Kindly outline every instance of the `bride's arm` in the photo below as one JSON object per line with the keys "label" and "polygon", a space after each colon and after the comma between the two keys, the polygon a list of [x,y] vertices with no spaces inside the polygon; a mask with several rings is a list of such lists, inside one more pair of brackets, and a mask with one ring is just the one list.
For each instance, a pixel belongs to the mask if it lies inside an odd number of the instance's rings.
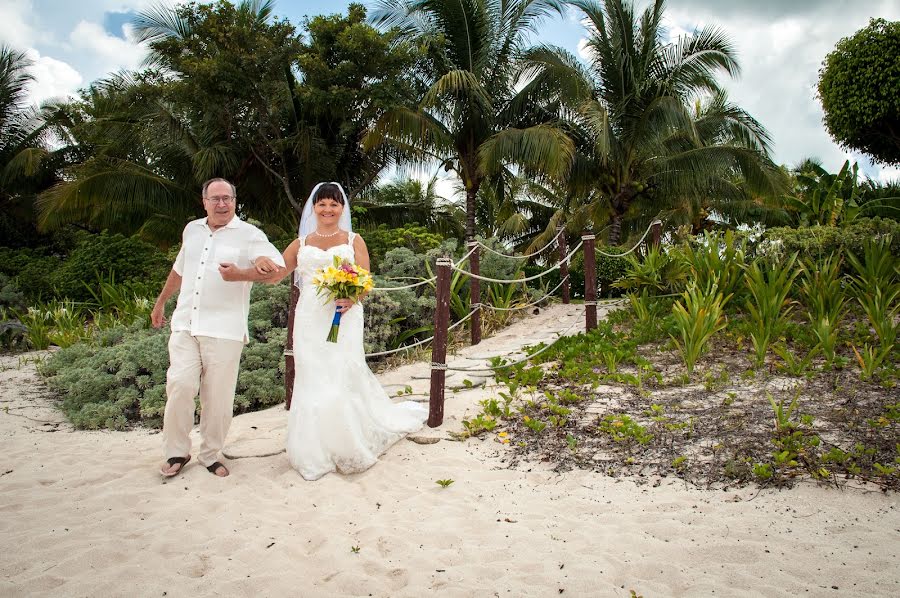
{"label": "bride's arm", "polygon": [[355,261],[358,265],[367,270],[370,270],[370,259],[366,245],[361,235],[357,234],[354,239],[353,245]]}
{"label": "bride's arm", "polygon": [[[366,245],[361,235],[357,234],[355,237],[353,245],[355,259],[357,264],[366,270],[370,270],[370,259]],[[362,301],[368,293],[364,293],[359,297],[359,301]]]}
{"label": "bride's arm", "polygon": [[299,247],[299,240],[295,240],[282,252],[285,263],[285,268],[278,267],[275,271],[268,271],[272,264],[260,264],[261,260],[257,260],[256,267],[259,273],[266,276],[262,281],[268,284],[276,284],[292,273],[296,269]]}

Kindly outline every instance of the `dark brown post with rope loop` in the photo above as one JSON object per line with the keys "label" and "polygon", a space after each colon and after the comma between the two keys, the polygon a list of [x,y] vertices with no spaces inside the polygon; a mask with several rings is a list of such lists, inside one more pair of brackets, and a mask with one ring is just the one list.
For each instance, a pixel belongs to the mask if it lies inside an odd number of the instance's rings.
{"label": "dark brown post with rope loop", "polygon": [[481,317],[481,305],[480,280],[474,277],[480,275],[480,262],[479,255],[480,251],[476,240],[472,239],[467,242],[467,249],[472,252],[469,258],[470,271],[474,276],[470,277],[470,309],[474,311],[471,320],[471,345],[476,345],[480,343],[482,334]]}
{"label": "dark brown post with rope loop", "polygon": [[582,234],[584,257],[585,295],[584,303],[585,307],[585,328],[587,333],[597,327],[597,285],[596,268],[595,235],[590,233]]}
{"label": "dark brown post with rope loop", "polygon": [[434,336],[432,346],[430,391],[429,398],[429,414],[427,425],[433,428],[441,425],[443,420],[445,381],[447,365],[446,360],[446,355],[448,335],[450,292],[450,269],[452,262],[448,256],[437,259],[436,266],[437,271],[436,290],[436,305],[434,319]]}
{"label": "dark brown post with rope loop", "polygon": [[570,304],[570,282],[568,279],[569,271],[567,258],[567,246],[564,225],[557,226],[558,240],[558,248],[560,263],[559,271],[562,283],[562,290],[561,295],[563,304]]}
{"label": "dark brown post with rope loop", "polygon": [[662,222],[659,220],[655,220],[651,225],[651,239],[652,247],[658,249],[660,245],[661,241],[661,230]]}
{"label": "dark brown post with rope loop", "polygon": [[293,387],[295,376],[295,364],[293,347],[294,343],[293,334],[295,313],[300,293],[300,289],[294,282],[295,272],[291,276],[291,288],[287,328],[288,333],[286,339],[284,355],[285,355],[285,409],[289,411],[291,404]]}

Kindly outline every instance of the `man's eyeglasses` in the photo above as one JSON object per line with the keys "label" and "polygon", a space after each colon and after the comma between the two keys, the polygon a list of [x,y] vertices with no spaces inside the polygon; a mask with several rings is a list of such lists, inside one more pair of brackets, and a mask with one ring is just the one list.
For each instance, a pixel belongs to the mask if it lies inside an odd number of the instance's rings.
{"label": "man's eyeglasses", "polygon": [[214,204],[222,203],[226,205],[234,204],[235,198],[234,196],[223,195],[225,196],[212,196],[204,199]]}

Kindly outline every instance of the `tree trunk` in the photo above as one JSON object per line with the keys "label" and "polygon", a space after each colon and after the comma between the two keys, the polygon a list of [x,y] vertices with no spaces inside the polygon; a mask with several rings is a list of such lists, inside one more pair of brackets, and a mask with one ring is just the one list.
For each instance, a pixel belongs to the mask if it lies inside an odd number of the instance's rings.
{"label": "tree trunk", "polygon": [[619,244],[621,236],[621,224],[622,218],[619,213],[615,213],[612,218],[612,222],[608,238],[608,244],[611,246],[615,246]]}
{"label": "tree trunk", "polygon": [[[476,276],[480,275],[480,268],[479,251],[475,242],[475,215],[476,197],[479,185],[477,183],[470,188],[467,188],[466,209],[467,213],[466,232],[466,252],[472,250],[472,254],[469,259],[469,271]],[[481,305],[480,282],[476,277],[470,277],[470,309],[474,310],[471,320],[470,341],[473,346],[481,341]]]}
{"label": "tree trunk", "polygon": [[626,187],[613,197],[611,204],[613,213],[608,242],[609,246],[615,246],[619,244],[621,240],[621,234],[622,220],[629,207],[634,194]]}
{"label": "tree trunk", "polygon": [[475,240],[476,225],[475,221],[476,217],[476,198],[479,186],[477,183],[470,188],[467,188],[466,193],[466,225],[465,229],[466,241],[471,242]]}

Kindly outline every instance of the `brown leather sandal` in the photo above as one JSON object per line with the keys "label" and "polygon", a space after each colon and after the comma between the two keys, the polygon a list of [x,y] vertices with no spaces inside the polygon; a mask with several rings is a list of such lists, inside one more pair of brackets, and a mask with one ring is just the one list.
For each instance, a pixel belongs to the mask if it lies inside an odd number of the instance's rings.
{"label": "brown leather sandal", "polygon": [[[207,467],[207,470],[214,475],[218,477],[226,477],[231,474],[228,469],[220,462],[217,461]],[[224,469],[226,473],[224,476],[220,476],[216,473],[220,468]]]}
{"label": "brown leather sandal", "polygon": [[187,462],[191,461],[191,456],[189,455],[185,457],[173,457],[168,459],[166,463],[170,466],[177,464],[181,466],[173,472],[167,472],[160,470],[161,475],[168,478],[176,476],[183,470]]}

